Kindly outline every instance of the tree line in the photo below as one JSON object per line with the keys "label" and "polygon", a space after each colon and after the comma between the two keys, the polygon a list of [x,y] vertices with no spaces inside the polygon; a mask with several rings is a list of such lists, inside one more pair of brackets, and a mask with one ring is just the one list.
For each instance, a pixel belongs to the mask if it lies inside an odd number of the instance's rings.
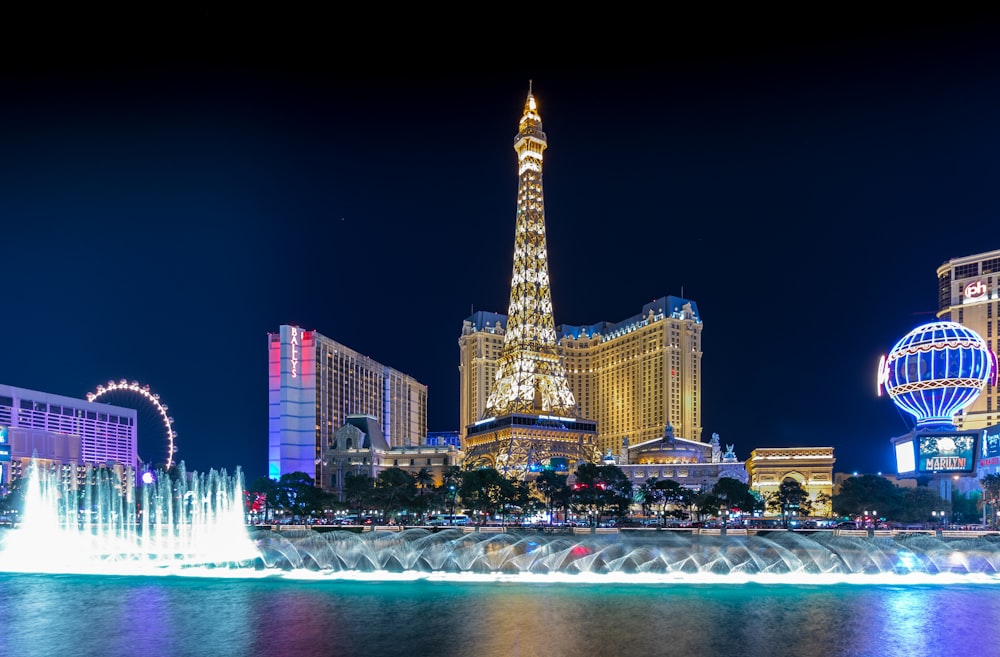
{"label": "tree line", "polygon": [[[337,512],[376,516],[386,522],[420,524],[431,514],[467,511],[478,519],[495,518],[517,523],[541,513],[552,519],[583,518],[594,523],[624,521],[635,510],[657,524],[755,514],[766,511],[783,519],[823,515],[853,518],[875,513],[886,522],[923,523],[935,520],[966,524],[986,519],[986,523],[996,527],[1000,505],[1000,474],[985,475],[980,481],[983,491],[970,494],[955,493],[946,501],[928,486],[901,487],[878,475],[863,475],[846,478],[833,497],[821,495],[814,499],[795,479],[785,479],[775,492],[763,496],[736,479],[722,477],[710,488],[695,491],[672,479],[649,478],[636,487],[616,465],[580,464],[572,476],[545,469],[529,482],[506,477],[494,469],[447,468],[440,484],[426,467],[415,473],[394,467],[382,470],[375,478],[363,473],[349,474],[345,480],[343,501],[319,488],[308,474],[299,472],[282,475],[277,481],[261,476],[247,486],[247,508],[258,522],[272,522],[286,518],[312,519],[328,517]],[[0,498],[0,514],[9,519],[23,511],[25,479],[13,480],[7,494]]]}
{"label": "tree line", "polygon": [[542,512],[549,519],[584,518],[595,524],[613,521],[620,524],[638,507],[643,516],[663,524],[739,514],[750,515],[769,509],[794,509],[805,516],[812,512],[808,493],[794,480],[785,481],[778,492],[763,499],[745,483],[725,477],[706,490],[692,490],[671,479],[649,478],[636,488],[618,465],[580,464],[572,475],[544,469],[530,481],[509,478],[493,468],[472,469],[448,468],[438,485],[427,468],[413,474],[397,467],[382,469],[376,478],[364,473],[349,473],[345,479],[342,501],[316,487],[310,475],[299,472],[282,475],[277,481],[261,476],[247,490],[261,521],[268,522],[284,518],[315,518],[337,512],[350,512],[360,519],[366,514],[399,524],[420,524],[429,514],[465,511],[482,520],[495,518],[515,524]]}

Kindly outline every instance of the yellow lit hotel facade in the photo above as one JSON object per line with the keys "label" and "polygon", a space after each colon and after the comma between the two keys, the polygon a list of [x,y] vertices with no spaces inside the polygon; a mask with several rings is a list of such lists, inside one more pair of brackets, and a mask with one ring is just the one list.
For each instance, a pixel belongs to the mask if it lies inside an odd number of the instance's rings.
{"label": "yellow lit hotel facade", "polygon": [[[701,442],[701,340],[702,324],[695,302],[668,295],[645,304],[637,315],[616,323],[604,322],[586,326],[557,326],[557,352],[564,366],[567,381],[582,416],[597,421],[596,445],[602,454],[618,454],[624,442],[633,445],[660,438],[669,424],[679,437]],[[463,445],[468,426],[482,419],[496,374],[507,322],[507,315],[479,311],[464,320],[460,339],[460,423]]]}
{"label": "yellow lit hotel facade", "polygon": [[[938,288],[938,319],[956,322],[974,331],[985,341],[988,348],[994,354],[1000,353],[1000,249],[949,260],[937,268]],[[1000,386],[987,384],[977,398],[954,418],[957,428],[961,430],[983,429],[1000,423]]]}

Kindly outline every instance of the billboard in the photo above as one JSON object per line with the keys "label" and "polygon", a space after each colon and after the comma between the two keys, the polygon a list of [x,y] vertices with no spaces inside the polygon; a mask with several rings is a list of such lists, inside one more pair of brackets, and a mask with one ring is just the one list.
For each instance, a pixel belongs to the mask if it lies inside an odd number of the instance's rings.
{"label": "billboard", "polygon": [[9,442],[9,427],[4,425],[0,425],[0,462],[9,462],[11,459],[11,448]]}
{"label": "billboard", "polygon": [[981,458],[980,465],[985,466],[996,465],[1000,464],[1000,425],[995,425],[984,430],[981,452]]}
{"label": "billboard", "polygon": [[922,473],[974,473],[976,466],[976,447],[981,432],[937,432],[918,434],[917,470]]}
{"label": "billboard", "polygon": [[897,474],[913,473],[916,469],[915,446],[915,441],[911,439],[895,444],[895,451],[897,467]]}

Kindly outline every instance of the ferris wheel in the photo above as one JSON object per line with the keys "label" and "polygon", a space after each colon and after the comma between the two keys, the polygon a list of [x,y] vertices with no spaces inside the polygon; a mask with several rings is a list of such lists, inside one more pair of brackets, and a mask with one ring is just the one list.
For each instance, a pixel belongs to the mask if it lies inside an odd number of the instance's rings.
{"label": "ferris wheel", "polygon": [[[95,391],[87,393],[86,400],[92,402],[98,401],[128,408],[134,408],[138,411],[150,414],[154,421],[147,431],[142,431],[143,426],[137,427],[137,438],[142,441],[139,446],[143,452],[154,452],[151,454],[141,454],[140,458],[148,459],[158,453],[165,457],[165,468],[170,469],[173,465],[177,448],[175,443],[176,433],[173,429],[174,419],[167,414],[168,406],[160,402],[160,396],[150,391],[150,385],[142,385],[136,381],[128,382],[125,378],[117,382],[111,380],[105,385],[98,385]],[[161,423],[162,429],[154,428]]]}

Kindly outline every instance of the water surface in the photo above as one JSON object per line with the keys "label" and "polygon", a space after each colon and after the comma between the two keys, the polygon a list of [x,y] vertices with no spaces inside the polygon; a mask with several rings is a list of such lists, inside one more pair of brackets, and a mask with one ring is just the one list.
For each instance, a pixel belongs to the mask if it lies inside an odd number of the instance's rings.
{"label": "water surface", "polygon": [[630,655],[817,657],[982,657],[1000,655],[994,628],[1000,616],[1000,590],[990,585],[873,586],[844,584],[827,586],[735,585],[622,585],[408,581],[363,582],[295,579],[283,576],[229,578],[0,574],[0,654],[21,657],[71,655],[80,657],[136,654],[146,656],[355,656],[596,657]]}

